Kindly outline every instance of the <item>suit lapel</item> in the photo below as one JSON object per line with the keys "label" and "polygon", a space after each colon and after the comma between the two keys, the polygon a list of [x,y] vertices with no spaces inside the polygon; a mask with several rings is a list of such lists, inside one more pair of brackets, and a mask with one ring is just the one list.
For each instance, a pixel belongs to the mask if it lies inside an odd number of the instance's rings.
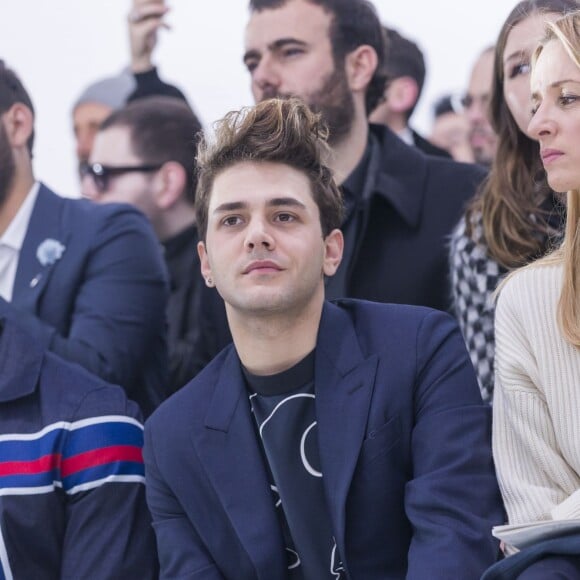
{"label": "suit lapel", "polygon": [[315,368],[316,407],[319,443],[324,484],[338,548],[345,564],[345,512],[347,496],[364,437],[378,361],[378,357],[374,355],[365,359],[360,349],[356,334],[348,313],[327,302],[323,311],[317,346]]}
{"label": "suit lapel", "polygon": [[20,309],[30,312],[36,312],[38,300],[44,291],[52,270],[57,262],[50,264],[42,265],[37,256],[38,247],[45,239],[52,239],[66,245],[61,224],[61,217],[63,201],[41,184],[20,254],[14,285],[12,303]]}
{"label": "suit lapel", "polygon": [[225,510],[242,544],[256,567],[257,577],[263,580],[282,580],[286,575],[285,551],[280,528],[255,429],[238,357],[232,347],[222,367],[202,430],[193,433],[194,444]]}

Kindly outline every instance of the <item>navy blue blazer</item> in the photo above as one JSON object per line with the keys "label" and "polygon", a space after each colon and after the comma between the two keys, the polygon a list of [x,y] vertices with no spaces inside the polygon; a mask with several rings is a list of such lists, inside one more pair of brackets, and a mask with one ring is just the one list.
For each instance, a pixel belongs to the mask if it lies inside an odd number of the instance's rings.
{"label": "navy blue blazer", "polygon": [[146,504],[142,455],[143,431],[138,406],[127,399],[122,389],[108,384],[88,372],[49,353],[13,321],[0,319],[0,543],[3,555],[0,559],[0,578],[37,579],[152,580],[158,577],[155,540]]}
{"label": "navy blue blazer", "polygon": [[[137,401],[145,414],[149,414],[165,397],[168,373],[165,320],[165,311],[168,294],[167,275],[160,247],[147,219],[131,206],[118,204],[98,205],[86,200],[62,198],[41,184],[20,254],[11,304],[0,298],[0,316],[14,319],[47,349],[70,361],[77,363],[111,383],[122,385],[130,397]],[[52,240],[64,246],[63,254],[38,258],[38,249],[45,240]]]}
{"label": "navy blue blazer", "polygon": [[[498,557],[498,545],[490,529],[504,519],[490,449],[490,411],[481,400],[474,373],[457,325],[449,315],[426,308],[346,300],[324,306],[315,355],[315,386],[319,444],[324,486],[338,549],[349,578],[356,580],[477,578]],[[192,381],[159,407],[146,424],[144,452],[148,501],[156,531],[162,578],[282,580],[286,575],[283,541],[253,421],[239,359],[230,345]]]}

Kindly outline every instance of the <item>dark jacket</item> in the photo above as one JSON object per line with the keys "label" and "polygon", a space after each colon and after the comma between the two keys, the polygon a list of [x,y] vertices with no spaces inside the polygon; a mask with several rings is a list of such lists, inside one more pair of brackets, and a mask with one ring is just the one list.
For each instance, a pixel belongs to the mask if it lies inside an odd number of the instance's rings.
{"label": "dark jacket", "polygon": [[[498,543],[491,535],[491,528],[505,518],[491,456],[490,409],[482,403],[475,376],[456,323],[449,315],[423,308],[345,300],[338,305],[324,304],[315,353],[315,404],[322,477],[338,553],[350,580],[425,579],[476,579],[499,555]],[[227,348],[191,382],[162,405],[145,424],[145,455],[148,503],[155,523],[162,578],[203,578],[207,580],[281,580],[287,577],[284,543],[239,360],[234,347]]]}
{"label": "dark jacket", "polygon": [[[168,321],[168,342],[170,375],[169,392],[174,392],[191,380],[220,349],[231,341],[223,300],[214,288],[207,288],[200,270],[200,261],[197,250],[198,236],[196,227],[192,226],[163,243],[165,251],[165,259],[170,279],[170,292],[167,315]],[[206,312],[212,313],[204,317],[204,321],[199,320],[200,309],[197,304],[202,300]],[[204,327],[202,339],[200,324],[209,324],[211,321],[212,327]]]}
{"label": "dark jacket", "polygon": [[13,321],[3,319],[0,323],[0,479],[0,540],[3,555],[0,559],[0,578],[59,580],[85,579],[104,580],[119,578],[130,580],[153,580],[158,577],[155,541],[146,504],[142,453],[143,431],[137,406],[127,399],[121,388],[110,385],[79,367],[48,353]]}
{"label": "dark jacket", "polygon": [[164,398],[168,375],[165,321],[165,312],[168,292],[166,271],[159,244],[147,219],[132,206],[117,204],[97,205],[87,200],[62,198],[41,184],[20,254],[11,303],[0,298],[0,315],[15,320],[46,348],[65,359],[79,364],[107,381],[124,387],[129,397],[137,401],[147,416]]}
{"label": "dark jacket", "polygon": [[345,296],[383,302],[402,303],[427,306],[442,310],[449,310],[451,297],[448,261],[448,242],[451,232],[463,214],[466,204],[472,197],[486,172],[474,165],[459,163],[443,158],[425,155],[413,147],[405,144],[385,126],[371,125],[369,146],[372,150],[368,168],[368,197],[359,200],[362,233],[358,235],[349,263],[342,264],[340,268],[347,268]]}
{"label": "dark jacket", "polygon": [[430,155],[438,156],[451,159],[449,152],[435,145],[414,130],[412,129],[411,131],[413,139],[414,145],[425,154]]}

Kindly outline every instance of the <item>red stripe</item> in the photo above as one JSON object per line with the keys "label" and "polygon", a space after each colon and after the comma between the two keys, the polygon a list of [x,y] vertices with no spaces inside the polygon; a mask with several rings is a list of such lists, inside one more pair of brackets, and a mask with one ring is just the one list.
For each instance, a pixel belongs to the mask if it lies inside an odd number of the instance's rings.
{"label": "red stripe", "polygon": [[61,454],[49,454],[35,460],[23,461],[12,461],[0,462],[0,476],[24,474],[36,474],[49,471],[59,466],[61,459]]}
{"label": "red stripe", "polygon": [[143,463],[142,452],[141,448],[136,446],[122,445],[105,447],[94,450],[81,453],[67,459],[62,460],[61,469],[61,476],[65,478],[79,471],[89,468],[108,463],[126,461],[130,462]]}

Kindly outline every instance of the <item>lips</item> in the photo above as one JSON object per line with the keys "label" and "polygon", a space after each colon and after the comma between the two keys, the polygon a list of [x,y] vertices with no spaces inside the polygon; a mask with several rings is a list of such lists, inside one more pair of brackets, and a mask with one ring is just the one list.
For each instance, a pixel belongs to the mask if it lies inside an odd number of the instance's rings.
{"label": "lips", "polygon": [[555,161],[564,155],[562,151],[554,149],[550,149],[542,149],[540,153],[544,165],[551,163]]}
{"label": "lips", "polygon": [[269,273],[283,270],[278,264],[272,261],[268,260],[258,260],[252,262],[243,270],[243,274],[249,274],[253,272],[260,273]]}

